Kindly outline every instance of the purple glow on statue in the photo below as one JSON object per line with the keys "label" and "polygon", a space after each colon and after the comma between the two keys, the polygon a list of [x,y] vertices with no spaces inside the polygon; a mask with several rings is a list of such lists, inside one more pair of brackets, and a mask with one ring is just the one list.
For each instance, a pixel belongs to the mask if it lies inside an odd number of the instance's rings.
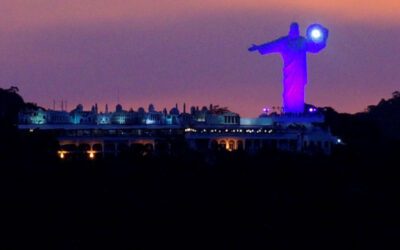
{"label": "purple glow on statue", "polygon": [[307,52],[316,53],[323,49],[325,47],[328,36],[328,30],[322,26],[317,24],[310,25],[307,31],[307,38],[300,36],[299,25],[296,23],[292,23],[290,27],[289,34],[276,40],[260,45],[253,45],[248,51],[259,51],[259,53],[263,55],[271,53],[280,53],[283,59],[283,104],[285,113],[304,113],[304,89],[307,82],[307,67],[306,56]]}

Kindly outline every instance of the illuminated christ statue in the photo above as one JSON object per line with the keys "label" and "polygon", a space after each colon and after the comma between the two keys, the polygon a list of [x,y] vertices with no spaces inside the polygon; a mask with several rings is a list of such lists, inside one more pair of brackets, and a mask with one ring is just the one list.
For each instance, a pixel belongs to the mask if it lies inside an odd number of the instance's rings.
{"label": "illuminated christ statue", "polygon": [[260,45],[254,45],[247,50],[252,51],[258,51],[261,55],[272,53],[280,53],[283,59],[283,97],[284,113],[304,113],[304,89],[307,82],[307,69],[306,52],[317,53],[325,47],[328,36],[328,30],[320,25],[316,24],[310,26],[307,30],[307,37],[300,36],[299,27],[298,23],[292,23],[290,27],[289,34],[276,40]]}

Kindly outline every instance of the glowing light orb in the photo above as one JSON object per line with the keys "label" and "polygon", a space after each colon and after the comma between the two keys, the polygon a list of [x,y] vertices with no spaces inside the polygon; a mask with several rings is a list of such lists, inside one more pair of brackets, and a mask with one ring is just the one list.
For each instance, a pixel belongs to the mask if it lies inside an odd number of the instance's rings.
{"label": "glowing light orb", "polygon": [[318,110],[315,108],[310,107],[308,110],[310,113],[316,112]]}
{"label": "glowing light orb", "polygon": [[312,40],[313,42],[318,43],[322,42],[325,40],[326,32],[327,32],[325,28],[321,25],[317,24],[312,24],[314,25],[310,25],[307,29],[307,35],[308,39]]}
{"label": "glowing light orb", "polygon": [[318,29],[313,29],[311,32],[311,37],[317,40],[321,38],[322,34],[322,32]]}

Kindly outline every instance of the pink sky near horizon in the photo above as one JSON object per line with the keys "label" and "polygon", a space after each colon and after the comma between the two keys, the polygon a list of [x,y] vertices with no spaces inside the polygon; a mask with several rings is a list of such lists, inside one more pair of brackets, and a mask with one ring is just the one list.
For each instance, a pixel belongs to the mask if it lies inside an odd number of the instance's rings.
{"label": "pink sky near horizon", "polygon": [[262,43],[286,34],[291,21],[298,21],[303,34],[308,24],[320,22],[331,30],[327,48],[318,55],[308,55],[309,82],[306,89],[306,102],[322,106],[331,106],[340,112],[361,112],[367,105],[375,104],[382,98],[388,98],[393,91],[400,89],[399,79],[400,51],[400,16],[396,13],[400,8],[400,1],[383,1],[378,5],[373,1],[340,0],[318,2],[309,0],[297,1],[222,0],[184,1],[130,1],[124,0],[102,1],[75,0],[63,1],[41,0],[32,1],[4,0],[0,9],[0,87],[18,86],[24,99],[51,109],[54,100],[68,100],[68,107],[72,108],[82,102],[88,110],[90,104],[98,103],[102,110],[107,102],[112,110],[118,100],[126,108],[146,107],[152,102],[158,110],[186,102],[187,106],[217,104],[228,107],[243,116],[257,116],[264,106],[281,106],[281,71],[282,63],[278,55],[263,56],[248,52],[247,48],[253,43]]}

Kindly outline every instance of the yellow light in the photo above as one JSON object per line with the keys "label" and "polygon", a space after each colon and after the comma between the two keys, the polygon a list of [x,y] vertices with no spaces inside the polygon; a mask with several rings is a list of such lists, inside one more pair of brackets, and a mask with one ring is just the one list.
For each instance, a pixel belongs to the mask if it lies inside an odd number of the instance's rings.
{"label": "yellow light", "polygon": [[65,157],[66,151],[58,151],[58,152],[60,159],[64,159]]}
{"label": "yellow light", "polygon": [[95,157],[94,151],[89,151],[88,154],[89,152],[89,157],[90,159],[94,159]]}

